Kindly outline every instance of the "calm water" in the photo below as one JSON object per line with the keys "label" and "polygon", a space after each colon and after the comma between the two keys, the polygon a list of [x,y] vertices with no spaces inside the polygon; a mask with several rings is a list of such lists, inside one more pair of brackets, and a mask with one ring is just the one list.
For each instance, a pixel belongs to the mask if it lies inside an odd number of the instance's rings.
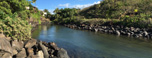
{"label": "calm water", "polygon": [[115,35],[104,34],[98,33],[87,31],[78,30],[70,29],[66,27],[55,25],[51,25],[47,26],[39,26],[38,29],[33,32],[33,38],[36,38],[43,41],[50,42],[55,42],[58,46],[67,50],[69,55],[70,55],[70,58],[152,58],[152,43],[151,41],[147,41],[141,40],[134,38],[129,38],[125,36],[121,36],[119,37]]}

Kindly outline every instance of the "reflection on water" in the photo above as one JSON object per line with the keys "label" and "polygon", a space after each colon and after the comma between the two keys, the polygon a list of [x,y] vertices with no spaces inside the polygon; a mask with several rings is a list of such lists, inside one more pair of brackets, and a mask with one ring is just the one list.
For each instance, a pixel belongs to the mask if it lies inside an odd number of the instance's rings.
{"label": "reflection on water", "polygon": [[42,30],[44,35],[47,35],[47,27],[48,26],[44,25]]}
{"label": "reflection on water", "polygon": [[49,42],[53,42],[57,43],[58,46],[66,49],[71,58],[151,58],[152,56],[152,43],[151,41],[147,42],[140,40],[135,39],[137,38],[129,38],[125,36],[118,37],[118,36],[106,34],[97,33],[88,31],[76,30],[71,29],[61,26],[54,25],[50,26],[43,26],[38,28],[38,29],[33,32],[33,38],[36,38],[43,41]]}

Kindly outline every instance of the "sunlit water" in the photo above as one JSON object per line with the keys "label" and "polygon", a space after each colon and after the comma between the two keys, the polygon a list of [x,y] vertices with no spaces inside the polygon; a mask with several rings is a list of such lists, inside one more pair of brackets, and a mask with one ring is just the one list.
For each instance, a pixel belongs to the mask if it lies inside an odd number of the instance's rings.
{"label": "sunlit water", "polygon": [[126,36],[118,36],[114,35],[106,34],[97,33],[89,31],[77,30],[72,29],[62,26],[54,25],[50,25],[48,26],[39,26],[37,30],[34,31],[32,36],[37,39],[48,42],[54,42],[61,48],[63,48],[67,50],[70,57],[71,58],[152,58],[152,42],[150,41],[139,40],[135,38],[130,38]]}

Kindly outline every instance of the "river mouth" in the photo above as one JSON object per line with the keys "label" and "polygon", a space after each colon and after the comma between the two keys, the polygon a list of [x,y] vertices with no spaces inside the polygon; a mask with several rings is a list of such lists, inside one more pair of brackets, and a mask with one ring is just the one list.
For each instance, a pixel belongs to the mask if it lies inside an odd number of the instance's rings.
{"label": "river mouth", "polygon": [[51,25],[45,26],[47,25],[38,26],[38,27],[39,28],[32,33],[32,37],[46,42],[54,42],[61,48],[63,48],[67,50],[70,57],[71,58],[151,58],[152,56],[152,42],[150,41],[146,41],[140,40],[136,38],[132,38],[125,36],[118,36],[114,35],[106,34],[97,33],[88,31],[80,30],[76,30],[68,28],[63,26],[55,25]]}

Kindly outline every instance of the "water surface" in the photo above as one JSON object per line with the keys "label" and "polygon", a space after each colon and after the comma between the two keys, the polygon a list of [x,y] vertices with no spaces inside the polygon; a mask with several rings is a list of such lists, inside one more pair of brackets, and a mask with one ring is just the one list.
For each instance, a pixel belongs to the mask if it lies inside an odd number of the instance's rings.
{"label": "water surface", "polygon": [[48,42],[54,42],[61,48],[63,48],[67,50],[70,57],[71,58],[152,58],[152,42],[150,41],[148,41],[140,40],[136,38],[132,38],[125,36],[119,36],[107,34],[103,34],[89,31],[80,30],[76,30],[68,28],[63,26],[55,25],[51,25],[47,26],[39,26],[38,29],[33,32],[32,36],[37,39]]}

